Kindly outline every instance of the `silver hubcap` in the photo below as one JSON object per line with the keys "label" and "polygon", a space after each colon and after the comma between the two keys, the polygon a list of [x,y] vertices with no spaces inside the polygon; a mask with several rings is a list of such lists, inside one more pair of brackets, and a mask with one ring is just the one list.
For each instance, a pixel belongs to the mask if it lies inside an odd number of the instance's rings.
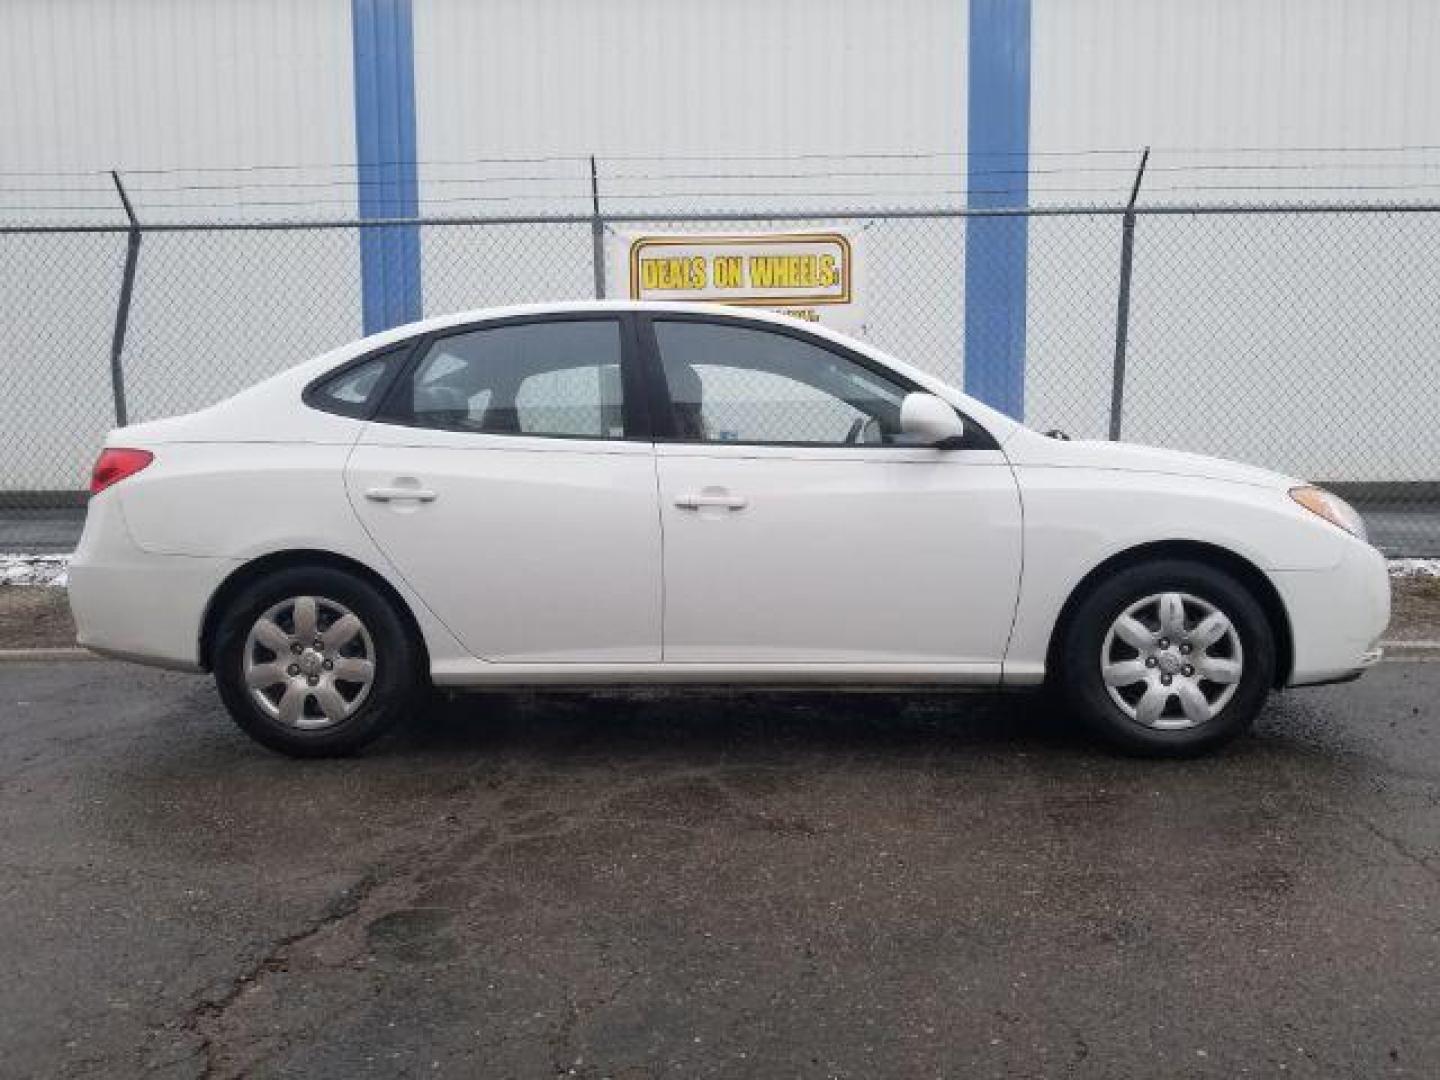
{"label": "silver hubcap", "polygon": [[1244,668],[1240,639],[1228,617],[1213,605],[1190,594],[1169,592],[1146,597],[1120,614],[1107,633],[1100,658],[1102,677],[1112,699],[1130,718],[1150,728],[1171,729],[1195,727],[1210,720],[1220,712],[1235,694]]}
{"label": "silver hubcap", "polygon": [[243,677],[258,708],[287,726],[303,729],[324,728],[344,721],[364,703],[375,677],[375,654],[372,639],[360,619],[343,605],[322,597],[300,596],[281,601],[259,617],[249,633],[243,655]]}

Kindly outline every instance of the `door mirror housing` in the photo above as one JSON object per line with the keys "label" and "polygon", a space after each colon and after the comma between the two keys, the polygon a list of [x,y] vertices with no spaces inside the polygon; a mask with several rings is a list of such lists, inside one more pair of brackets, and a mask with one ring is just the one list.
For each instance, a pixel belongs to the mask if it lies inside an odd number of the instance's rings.
{"label": "door mirror housing", "polygon": [[964,432],[963,423],[953,407],[936,395],[923,392],[911,392],[902,399],[900,411],[900,425],[902,433],[913,438],[916,442],[941,448],[951,448],[962,439]]}

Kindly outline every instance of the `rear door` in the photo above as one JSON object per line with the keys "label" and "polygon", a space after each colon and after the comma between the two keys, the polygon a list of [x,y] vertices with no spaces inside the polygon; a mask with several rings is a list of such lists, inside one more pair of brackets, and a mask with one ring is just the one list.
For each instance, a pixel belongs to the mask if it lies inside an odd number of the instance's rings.
{"label": "rear door", "polygon": [[984,679],[998,676],[1015,606],[1020,574],[1021,518],[1017,486],[1002,452],[972,424],[966,448],[946,450],[904,444],[898,430],[899,403],[913,387],[895,373],[798,330],[727,318],[656,316],[641,323],[650,354],[650,378],[663,388],[656,404],[657,465],[664,536],[665,659],[669,663],[911,665]]}
{"label": "rear door", "polygon": [[493,321],[422,339],[388,397],[381,416],[367,426],[348,463],[348,495],[365,527],[399,573],[474,656],[498,662],[646,662],[661,658],[660,543],[652,443],[643,434],[640,395],[629,391],[635,380],[632,322],[626,314],[588,314]]}

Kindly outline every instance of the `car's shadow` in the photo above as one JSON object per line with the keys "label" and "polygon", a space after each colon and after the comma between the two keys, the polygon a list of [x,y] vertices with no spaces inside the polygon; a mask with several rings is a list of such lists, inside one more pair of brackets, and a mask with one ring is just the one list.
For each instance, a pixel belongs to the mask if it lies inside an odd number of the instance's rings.
{"label": "car's shadow", "polygon": [[[1061,775],[1079,768],[1096,774],[1247,767],[1304,759],[1309,768],[1350,758],[1356,749],[1344,728],[1327,723],[1323,696],[1278,695],[1254,732],[1200,759],[1173,761],[1127,757],[1098,741],[1054,697],[1038,692],[810,692],[655,690],[600,692],[565,691],[436,693],[424,709],[357,755],[336,761],[292,762],[253,743],[230,724],[208,684],[197,684],[162,724],[174,728],[156,765],[161,770],[213,769],[224,761],[246,773],[275,774],[339,769],[377,775],[399,762],[427,771],[460,772],[484,762],[529,758],[559,769],[597,763],[613,765],[711,765],[859,760],[905,768],[922,759],[947,762],[946,768],[975,772],[1005,762]],[[198,733],[194,724],[203,714],[206,731]]]}
{"label": "car's shadow", "polygon": [[554,692],[503,694],[475,693],[438,697],[424,712],[364,753],[365,759],[442,757],[448,755],[537,755],[552,760],[698,761],[773,760],[796,755],[905,760],[918,755],[1022,755],[1034,752],[1061,758],[1119,760],[1094,742],[1065,711],[1044,695],[957,692],[867,693],[644,691],[591,694]]}
{"label": "car's shadow", "polygon": [[947,693],[840,694],[695,692],[466,694],[438,701],[354,758],[297,762],[264,750],[232,726],[207,685],[197,684],[121,744],[90,781],[106,809],[100,830],[120,829],[129,842],[177,844],[176,837],[195,836],[187,851],[212,857],[219,841],[248,857],[277,835],[291,836],[298,822],[321,823],[326,844],[355,830],[407,830],[418,822],[437,820],[447,829],[535,814],[562,815],[570,822],[598,813],[614,822],[700,821],[744,803],[746,814],[869,813],[864,807],[972,807],[996,800],[1010,813],[1058,822],[1098,815],[1113,826],[1132,812],[1148,822],[1161,795],[1183,819],[1204,823],[1226,806],[1261,821],[1278,796],[1303,803],[1349,804],[1367,791],[1352,732],[1315,737],[1334,717],[1318,697],[1276,702],[1259,731],[1200,759],[1142,760],[1119,755],[1094,740],[1063,710],[1041,694]]}
{"label": "car's shadow", "polygon": [[1052,696],[1037,692],[926,692],[882,693],[645,691],[633,693],[573,693],[459,694],[438,700],[396,732],[368,748],[355,763],[362,767],[396,761],[449,771],[471,762],[529,760],[551,774],[600,766],[630,770],[751,766],[806,769],[872,770],[902,778],[941,771],[953,777],[1130,785],[1186,775],[1196,781],[1271,784],[1282,774],[1328,785],[1363,765],[1364,741],[1332,714],[1323,695],[1276,695],[1251,733],[1196,758],[1147,758],[1124,754],[1098,739]]}

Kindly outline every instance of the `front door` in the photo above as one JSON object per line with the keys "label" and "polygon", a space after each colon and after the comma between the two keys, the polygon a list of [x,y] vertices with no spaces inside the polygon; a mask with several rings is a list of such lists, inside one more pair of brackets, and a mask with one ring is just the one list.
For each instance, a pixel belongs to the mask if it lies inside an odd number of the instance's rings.
{"label": "front door", "polygon": [[613,317],[552,317],[466,327],[420,344],[420,355],[393,391],[382,416],[367,426],[349,461],[346,477],[349,496],[364,526],[398,572],[474,656],[498,662],[654,662],[661,652],[660,547],[652,443],[628,437],[635,427],[631,397],[623,391],[632,364],[627,321]]}
{"label": "front door", "polygon": [[898,430],[899,402],[912,388],[896,374],[835,349],[821,339],[760,324],[665,316],[649,320],[652,373],[667,389],[671,437],[657,446],[660,513],[664,526],[664,653],[667,663],[913,665],[998,678],[1015,605],[1020,573],[1021,521],[1017,486],[1001,452],[978,437],[972,450],[906,446]]}

